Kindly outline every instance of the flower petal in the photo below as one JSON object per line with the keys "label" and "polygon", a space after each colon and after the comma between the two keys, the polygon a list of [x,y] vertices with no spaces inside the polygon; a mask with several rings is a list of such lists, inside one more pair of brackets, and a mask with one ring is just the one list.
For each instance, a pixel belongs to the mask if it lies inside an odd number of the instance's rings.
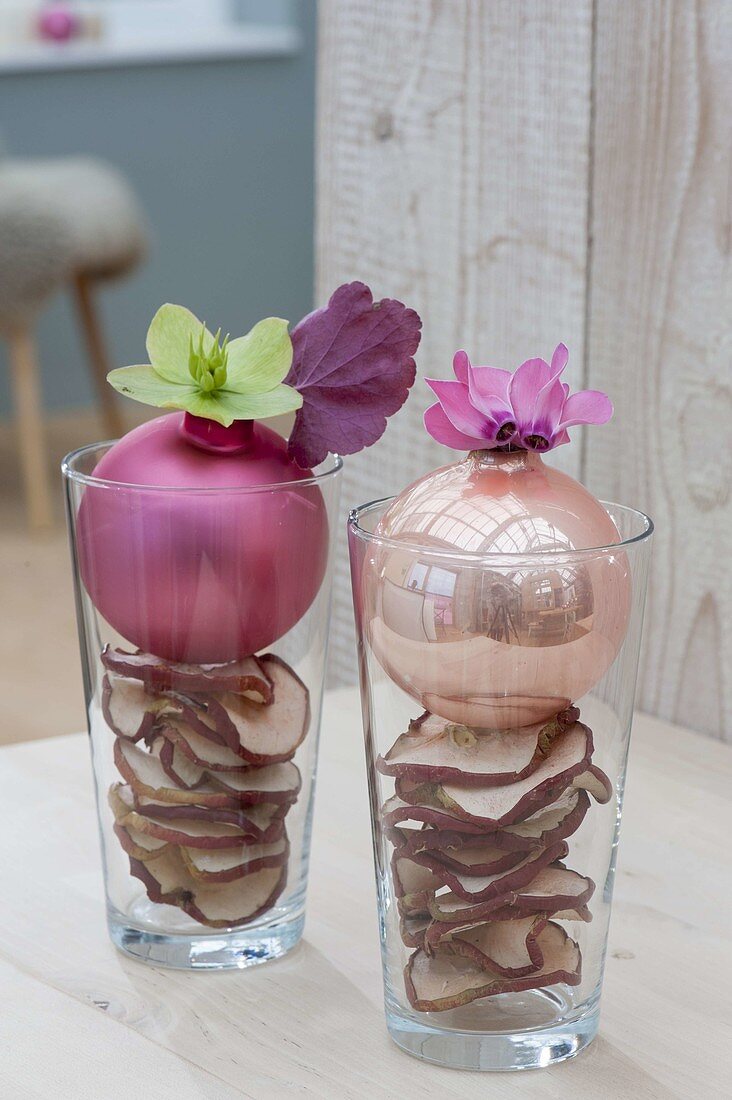
{"label": "flower petal", "polygon": [[552,380],[551,368],[545,360],[538,358],[525,361],[520,365],[510,379],[509,388],[509,395],[516,421],[519,425],[530,424],[538,395],[546,384]]}
{"label": "flower petal", "polygon": [[467,385],[469,380],[469,373],[471,366],[469,358],[467,354],[464,350],[458,350],[453,357],[453,369],[455,377],[458,381]]}
{"label": "flower petal", "polygon": [[286,319],[271,317],[260,321],[245,335],[230,342],[227,346],[227,379],[225,385],[227,391],[245,394],[262,393],[273,388],[285,378],[291,366],[293,352]]}
{"label": "flower petal", "polygon": [[476,367],[470,366],[468,383],[471,400],[475,406],[495,418],[496,412],[500,415],[507,413],[512,414],[512,409],[509,397],[509,387],[512,376],[510,371],[486,366],[482,367]]}
{"label": "flower petal", "polygon": [[457,430],[465,435],[491,442],[495,437],[496,425],[474,406],[470,400],[468,386],[461,382],[427,379],[426,381],[438,398],[448,418]]}
{"label": "flower petal", "polygon": [[198,392],[184,407],[193,414],[215,420],[228,427],[235,420],[264,419],[299,409],[302,404],[302,398],[291,386],[279,385],[264,394],[241,394],[220,390],[207,393]]}
{"label": "flower petal", "polygon": [[167,381],[150,365],[134,365],[115,369],[108,373],[107,380],[118,392],[146,404],[158,407],[188,409],[187,402],[200,391],[189,376],[187,384]]}
{"label": "flower petal", "polygon": [[474,438],[457,430],[448,418],[441,404],[435,403],[427,409],[424,415],[424,424],[427,431],[438,443],[459,450],[483,449],[487,442],[479,438]]}
{"label": "flower petal", "polygon": [[[184,384],[188,384],[191,380],[189,369],[189,350],[191,338],[196,346],[200,339],[203,325],[193,313],[182,306],[166,303],[158,310],[153,318],[147,333],[146,346],[152,366],[158,375],[170,382]],[[206,329],[203,341],[204,351],[208,352],[213,344],[213,335]]]}
{"label": "flower petal", "polygon": [[565,344],[561,343],[557,345],[552,357],[551,364],[552,377],[558,377],[563,371],[567,364],[569,355],[568,349]]}
{"label": "flower petal", "polygon": [[605,424],[613,414],[613,405],[608,396],[600,391],[586,390],[576,392],[567,398],[563,409],[559,426],[560,429],[577,424]]}

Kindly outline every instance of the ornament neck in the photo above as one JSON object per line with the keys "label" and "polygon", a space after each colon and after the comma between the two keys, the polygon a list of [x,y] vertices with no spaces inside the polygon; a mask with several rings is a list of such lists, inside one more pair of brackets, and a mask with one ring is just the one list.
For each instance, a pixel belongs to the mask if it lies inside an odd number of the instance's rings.
{"label": "ornament neck", "polygon": [[224,457],[242,454],[251,448],[253,436],[254,420],[235,420],[228,428],[215,421],[186,412],[180,429],[181,435],[187,442],[203,451]]}
{"label": "ornament neck", "polygon": [[507,473],[541,469],[544,465],[541,455],[535,452],[520,448],[503,449],[493,448],[491,449],[473,450],[469,452],[467,460],[476,468],[482,470],[491,469],[500,470]]}

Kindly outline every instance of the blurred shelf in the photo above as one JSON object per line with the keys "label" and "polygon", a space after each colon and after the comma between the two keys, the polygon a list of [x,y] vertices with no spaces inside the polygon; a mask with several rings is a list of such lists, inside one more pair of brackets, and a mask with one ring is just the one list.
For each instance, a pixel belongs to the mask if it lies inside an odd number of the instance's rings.
{"label": "blurred shelf", "polygon": [[226,60],[241,58],[261,59],[289,57],[297,53],[301,45],[301,34],[294,26],[254,25],[239,26],[235,25],[205,33],[198,32],[189,39],[182,37],[165,40],[143,38],[139,41],[115,42],[53,43],[43,42],[26,44],[7,52],[0,51],[0,74],[53,70],[96,69],[127,66]]}

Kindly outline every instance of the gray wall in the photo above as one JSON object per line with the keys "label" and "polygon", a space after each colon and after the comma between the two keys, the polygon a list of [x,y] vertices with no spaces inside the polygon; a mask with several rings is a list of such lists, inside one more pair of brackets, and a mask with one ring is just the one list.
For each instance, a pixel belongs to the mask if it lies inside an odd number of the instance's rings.
{"label": "gray wall", "polygon": [[[145,361],[144,334],[155,309],[165,300],[183,303],[212,325],[238,336],[263,315],[276,314],[296,321],[312,304],[312,270],[315,2],[304,0],[300,16],[304,37],[303,51],[291,58],[198,63],[0,76],[0,135],[9,152],[21,156],[53,156],[88,152],[108,159],[124,170],[139,196],[151,224],[151,252],[147,263],[128,279],[108,284],[101,292],[101,303],[115,365]],[[92,401],[83,353],[66,294],[55,299],[39,321],[39,337],[46,408],[74,407]],[[10,400],[4,348],[0,352],[0,417],[9,414]]]}

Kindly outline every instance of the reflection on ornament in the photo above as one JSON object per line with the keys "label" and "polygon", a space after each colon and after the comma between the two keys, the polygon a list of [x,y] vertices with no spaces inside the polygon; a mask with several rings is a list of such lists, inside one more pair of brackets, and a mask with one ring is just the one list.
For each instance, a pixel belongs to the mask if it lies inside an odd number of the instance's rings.
{"label": "reflection on ornament", "polygon": [[[521,726],[547,719],[591,689],[614,660],[626,630],[630,598],[628,561],[622,551],[577,555],[575,551],[617,544],[618,530],[597,500],[574,479],[544,464],[536,453],[472,452],[466,461],[430,473],[405,490],[384,513],[375,533],[406,544],[403,551],[392,546],[376,550],[364,568],[363,595],[372,648],[387,673],[428,710],[453,721],[490,728]],[[536,554],[547,553],[547,564],[537,564]]]}

